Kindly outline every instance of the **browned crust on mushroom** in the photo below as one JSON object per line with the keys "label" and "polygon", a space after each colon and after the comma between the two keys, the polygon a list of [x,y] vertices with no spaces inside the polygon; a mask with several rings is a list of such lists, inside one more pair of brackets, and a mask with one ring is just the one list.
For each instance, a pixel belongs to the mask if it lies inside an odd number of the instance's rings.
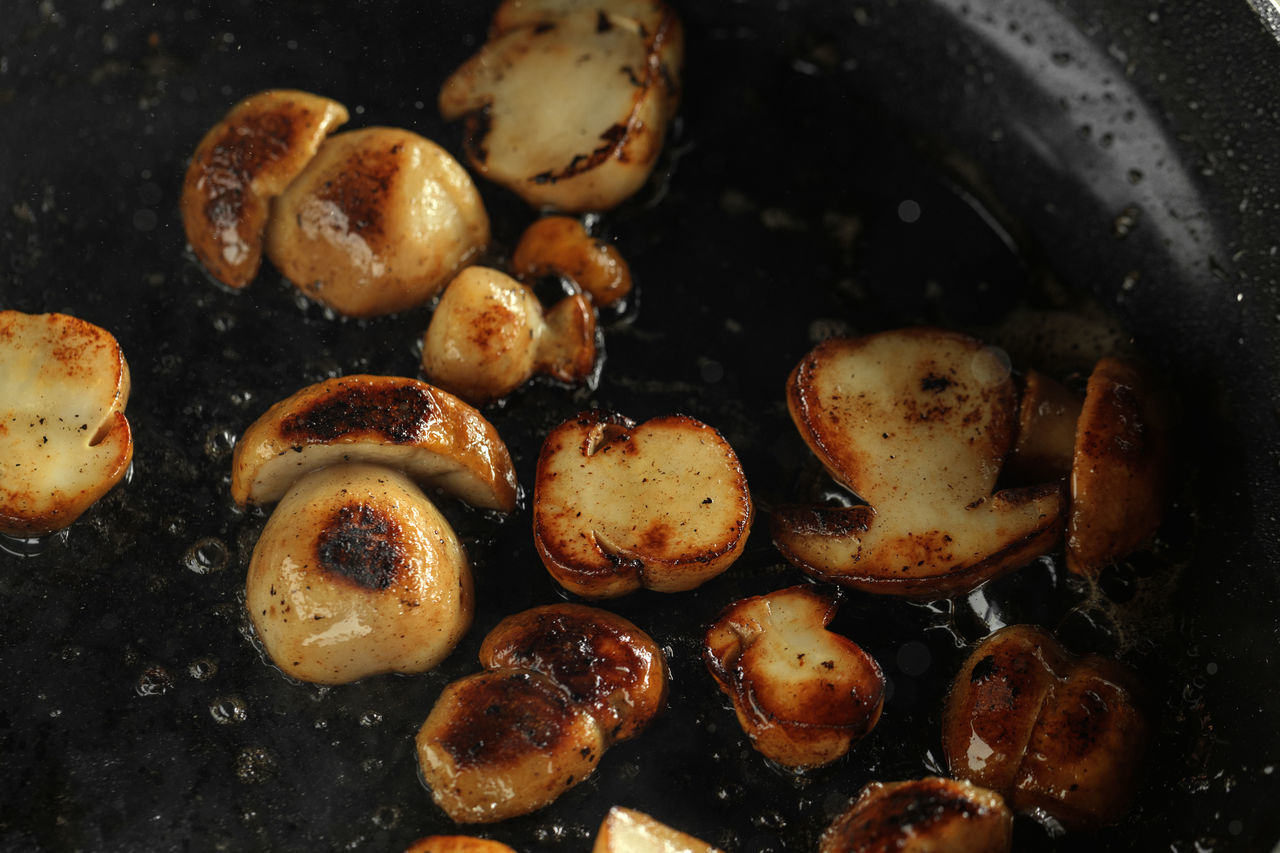
{"label": "browned crust on mushroom", "polygon": [[859,796],[823,833],[818,848],[819,853],[923,853],[940,850],[956,853],[1005,853],[1012,849],[1013,816],[997,793],[961,781],[932,777],[922,779],[887,783],[871,783],[863,789]]}
{"label": "browned crust on mushroom", "polygon": [[612,245],[589,235],[580,219],[564,216],[546,216],[535,221],[523,233],[513,253],[510,264],[513,275],[525,282],[549,275],[561,275],[571,280],[586,292],[596,306],[605,307],[627,296],[632,289],[631,270],[619,251]]}

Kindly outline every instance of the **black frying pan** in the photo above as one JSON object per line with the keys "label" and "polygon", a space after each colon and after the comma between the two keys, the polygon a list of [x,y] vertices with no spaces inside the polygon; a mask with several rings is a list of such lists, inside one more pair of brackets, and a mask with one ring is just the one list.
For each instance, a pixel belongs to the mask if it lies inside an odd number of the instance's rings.
{"label": "black frying pan", "polygon": [[[638,739],[613,748],[594,777],[543,812],[477,831],[524,849],[584,850],[609,805],[632,805],[732,851],[810,849],[821,830],[864,782],[936,772],[938,703],[963,649],[999,621],[1041,621],[1078,649],[1116,652],[1139,670],[1154,694],[1157,737],[1140,802],[1127,822],[1101,833],[1053,837],[1030,819],[1017,824],[1018,849],[1268,849],[1277,841],[1276,556],[1280,192],[1280,47],[1246,4],[933,2],[684,4],[690,56],[682,118],[654,184],[600,225],[631,262],[641,292],[635,306],[606,325],[607,356],[598,388],[574,391],[537,383],[490,410],[528,485],[542,436],[565,416],[597,403],[640,419],[679,410],[718,426],[739,452],[761,511],[826,488],[789,424],[781,393],[787,372],[822,334],[928,322],[992,332],[1016,307],[1097,303],[1181,393],[1179,488],[1157,546],[1106,574],[1097,594],[1062,580],[1044,560],[966,600],[926,607],[850,594],[835,625],[875,654],[894,686],[881,723],[846,762],[799,779],[772,769],[751,751],[697,657],[702,627],[732,599],[798,582],[759,524],[736,568],[691,594],[636,594],[608,605],[649,630],[668,651],[675,679],[669,709]],[[242,294],[211,285],[186,253],[175,202],[186,159],[204,131],[244,94],[289,85],[332,96],[353,109],[352,125],[404,125],[459,151],[459,128],[442,124],[433,107],[438,84],[482,39],[488,4],[136,4],[95,2],[19,4],[0,28],[0,308],[74,313],[117,334],[133,367],[134,474],[68,532],[37,543],[1,542],[0,846],[7,850],[401,849],[420,835],[453,830],[417,780],[411,739],[444,683],[475,670],[479,638],[507,612],[561,598],[533,552],[527,506],[503,522],[445,503],[475,562],[479,608],[472,634],[436,672],[327,689],[291,683],[265,663],[247,635],[240,596],[246,564],[265,515],[233,509],[227,490],[233,439],[274,400],[329,374],[367,372],[414,375],[427,309],[363,322],[337,320],[303,302],[269,268]],[[532,214],[500,189],[483,185],[499,249],[509,248]],[[898,214],[903,201],[917,204],[915,222]]]}

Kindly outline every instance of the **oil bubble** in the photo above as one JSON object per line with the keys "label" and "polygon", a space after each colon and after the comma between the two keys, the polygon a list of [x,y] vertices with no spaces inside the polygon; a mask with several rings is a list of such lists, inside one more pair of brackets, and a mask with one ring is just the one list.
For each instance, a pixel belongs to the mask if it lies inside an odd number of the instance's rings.
{"label": "oil bubble", "polygon": [[198,681],[207,681],[213,678],[217,674],[218,668],[218,663],[216,659],[209,657],[202,657],[192,661],[188,666],[187,671],[189,676]]}
{"label": "oil bubble", "polygon": [[401,810],[395,806],[381,806],[375,810],[372,816],[372,821],[376,827],[386,830],[393,829],[398,825],[401,815]]}
{"label": "oil bubble", "polygon": [[216,699],[209,707],[210,714],[213,720],[220,725],[231,725],[245,722],[248,718],[248,708],[245,702],[238,696],[224,696]]}
{"label": "oil bubble", "polygon": [[184,556],[184,564],[186,568],[196,574],[202,575],[220,572],[226,567],[228,560],[228,550],[225,544],[219,539],[215,537],[206,537],[196,542],[189,548]]}
{"label": "oil bubble", "polygon": [[278,773],[278,762],[272,753],[263,747],[255,746],[243,748],[235,759],[235,772],[238,779],[247,784],[261,784],[271,781]]}
{"label": "oil bubble", "polygon": [[174,686],[174,679],[168,671],[158,664],[154,664],[145,668],[139,677],[135,687],[137,694],[144,697],[162,695]]}

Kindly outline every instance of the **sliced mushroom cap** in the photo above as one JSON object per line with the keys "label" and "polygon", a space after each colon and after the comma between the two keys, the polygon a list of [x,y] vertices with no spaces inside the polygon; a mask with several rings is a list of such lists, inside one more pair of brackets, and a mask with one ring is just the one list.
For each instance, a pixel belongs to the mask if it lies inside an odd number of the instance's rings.
{"label": "sliced mushroom cap", "polygon": [[627,621],[603,611],[572,604],[541,608],[503,620],[485,639],[480,657],[487,669],[447,686],[416,736],[420,769],[436,803],[458,823],[488,823],[531,812],[548,804],[591,774],[606,748],[619,737],[629,737],[650,721],[667,692],[666,664],[652,639]]}
{"label": "sliced mushroom cap", "polygon": [[1074,458],[1071,470],[1071,505],[1066,537],[1068,569],[1089,576],[1144,544],[1158,529],[1165,505],[1171,455],[1171,414],[1162,389],[1146,369],[1134,362],[1113,358],[1100,359],[1091,374],[1075,436]]}
{"label": "sliced mushroom cap", "polygon": [[547,314],[532,290],[498,270],[476,266],[465,269],[446,287],[423,338],[422,364],[425,376],[436,385],[478,405],[503,397],[527,381],[536,372],[545,372],[563,381],[580,381],[591,375],[596,357],[594,312],[581,294],[565,298]]}
{"label": "sliced mushroom cap", "polygon": [[937,329],[906,329],[854,339],[831,339],[818,346],[794,369],[787,386],[789,410],[803,438],[834,478],[868,503],[846,508],[780,507],[771,520],[774,540],[786,558],[815,577],[868,591],[916,597],[939,597],[963,593],[1048,551],[1061,536],[1064,507],[1063,491],[1057,483],[991,494],[1012,439],[1018,397],[1007,367],[996,353],[969,336]]}
{"label": "sliced mushroom cap", "polygon": [[380,126],[337,134],[325,140],[309,164],[277,199],[267,232],[267,255],[282,274],[311,298],[349,316],[382,315],[421,305],[434,297],[457,272],[485,249],[490,239],[489,222],[481,198],[465,169],[440,146],[410,131]]}
{"label": "sliced mushroom cap", "polygon": [[683,415],[659,417],[640,425],[615,413],[588,410],[560,425],[545,438],[537,465],[533,514],[535,544],[547,570],[565,589],[588,598],[614,597],[642,588],[671,593],[692,589],[728,569],[745,547],[754,510],[745,477],[735,452],[714,428]]}
{"label": "sliced mushroom cap", "polygon": [[[678,82],[683,53],[683,31],[675,14],[660,4],[613,3],[595,4],[542,2],[498,15],[489,40],[445,81],[439,96],[440,112],[448,120],[466,117],[464,148],[475,171],[515,192],[534,207],[580,212],[612,208],[641,188],[653,168],[679,97]],[[642,21],[629,15],[644,6]]]}
{"label": "sliced mushroom cap", "polygon": [[567,603],[534,608],[505,618],[487,635],[481,647],[480,660],[485,668],[516,667],[539,672],[553,679],[578,704],[586,708],[596,720],[608,744],[635,736],[665,705],[669,679],[665,657],[651,637],[624,618],[596,608]]}
{"label": "sliced mushroom cap", "polygon": [[825,629],[837,609],[836,599],[810,586],[796,586],[761,596],[744,599],[727,608],[705,634],[704,659],[717,684],[732,701],[738,720],[758,751],[775,762],[792,768],[805,769],[830,763],[843,755],[878,723],[885,695],[886,681],[876,661],[851,640]]}
{"label": "sliced mushroom cap", "polygon": [[948,696],[943,715],[942,744],[952,774],[1001,793],[1015,812],[1043,811],[1073,830],[1113,823],[1127,811],[1136,791],[1147,739],[1147,726],[1132,673],[1111,659],[1093,655],[1077,658],[1066,651],[1054,638],[1035,626],[1015,625],[1000,630],[979,644],[961,667]]}
{"label": "sliced mushroom cap", "polygon": [[203,137],[192,158],[183,185],[180,207],[187,238],[200,262],[214,278],[235,289],[251,283],[259,268],[271,201],[300,173],[315,154],[326,135],[347,121],[348,113],[342,104],[324,97],[294,90],[268,90],[242,100]]}
{"label": "sliced mushroom cap", "polygon": [[998,793],[961,781],[928,776],[924,779],[886,783],[873,782],[864,788],[857,799],[831,824],[821,837],[818,853],[932,853],[937,850],[952,853],[1006,853],[1012,849],[1013,816]]}
{"label": "sliced mushroom cap", "polygon": [[688,853],[720,853],[719,849],[695,837],[675,829],[644,813],[631,809],[614,806],[609,811],[599,827],[591,853]]}
{"label": "sliced mushroom cap", "polygon": [[475,506],[509,512],[516,506],[517,484],[511,457],[494,426],[476,410],[454,396],[418,380],[388,376],[356,375],[331,379],[307,387],[274,405],[248,428],[234,449],[231,497],[240,505],[271,503],[279,499],[299,476],[322,467],[344,461],[375,462],[407,473],[422,486],[446,491]]}
{"label": "sliced mushroom cap", "polygon": [[16,536],[35,536],[69,526],[123,478],[132,460],[133,444],[130,426],[124,414],[130,390],[130,369],[117,341],[108,331],[72,316],[60,314],[33,315],[7,310],[0,312],[0,533]]}
{"label": "sliced mushroom cap", "polygon": [[286,674],[304,681],[327,684],[344,683],[387,672],[414,673],[428,671],[446,657],[470,626],[473,610],[472,580],[467,559],[449,524],[415,484],[399,472],[376,465],[339,464],[314,472],[296,483],[270,517],[253,552],[246,584],[246,605],[260,642],[273,662]]}
{"label": "sliced mushroom cap", "polygon": [[632,282],[629,265],[614,246],[589,235],[580,219],[564,216],[545,216],[532,223],[523,233],[513,252],[510,267],[516,278],[527,282],[548,275],[559,275],[570,279],[589,295],[593,304],[600,307],[609,306],[626,297],[631,292]]}
{"label": "sliced mushroom cap", "polygon": [[418,840],[405,850],[405,853],[516,853],[515,849],[498,841],[467,836],[451,835],[439,835],[426,837]]}

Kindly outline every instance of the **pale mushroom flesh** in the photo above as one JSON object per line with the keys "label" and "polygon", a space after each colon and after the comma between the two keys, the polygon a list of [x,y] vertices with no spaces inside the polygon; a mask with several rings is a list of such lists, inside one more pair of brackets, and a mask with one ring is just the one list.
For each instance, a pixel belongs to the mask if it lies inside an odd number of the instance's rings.
{"label": "pale mushroom flesh", "polygon": [[719,849],[698,838],[676,829],[646,813],[625,807],[615,806],[610,808],[599,828],[592,849],[592,853],[673,853],[720,853]]}

